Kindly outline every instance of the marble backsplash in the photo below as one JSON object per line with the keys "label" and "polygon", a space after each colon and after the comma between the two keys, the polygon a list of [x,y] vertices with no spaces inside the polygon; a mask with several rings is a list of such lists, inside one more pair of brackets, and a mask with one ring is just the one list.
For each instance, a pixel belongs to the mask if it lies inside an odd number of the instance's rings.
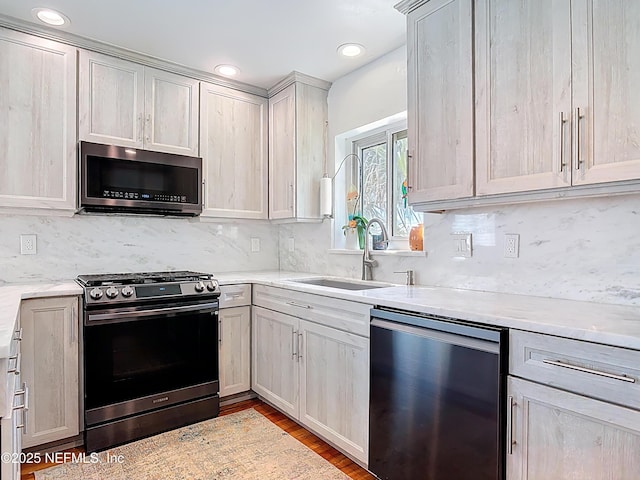
{"label": "marble backsplash", "polygon": [[[640,306],[640,194],[602,198],[579,199],[461,210],[442,214],[427,214],[425,218],[425,256],[376,256],[379,265],[374,269],[374,279],[402,284],[404,277],[394,271],[413,269],[416,273],[416,284],[521,294]],[[289,238],[294,237],[295,251],[280,248],[280,266],[282,270],[302,271],[359,278],[361,274],[361,255],[328,253],[333,233],[330,220],[319,224],[282,225],[280,229],[280,245],[288,245]],[[473,256],[469,258],[454,258],[452,232],[470,232],[473,236]],[[508,233],[520,234],[520,258],[504,258],[504,235]]]}
{"label": "marble backsplash", "polygon": [[[210,223],[191,218],[173,218],[142,216],[80,215],[69,218],[59,217],[0,215],[0,284],[65,280],[73,279],[79,274],[141,271],[188,270],[212,272],[278,269],[278,227],[264,222]],[[20,234],[37,234],[37,255],[20,255]],[[251,238],[260,238],[260,252],[251,252]]]}

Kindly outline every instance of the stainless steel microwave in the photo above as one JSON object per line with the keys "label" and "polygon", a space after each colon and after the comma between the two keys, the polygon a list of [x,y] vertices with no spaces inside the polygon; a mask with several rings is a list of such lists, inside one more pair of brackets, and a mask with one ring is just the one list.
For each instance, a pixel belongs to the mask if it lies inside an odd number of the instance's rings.
{"label": "stainless steel microwave", "polygon": [[167,215],[199,215],[202,210],[202,158],[193,157],[115,146],[84,142],[80,144],[80,206],[86,211],[134,213],[151,213]]}

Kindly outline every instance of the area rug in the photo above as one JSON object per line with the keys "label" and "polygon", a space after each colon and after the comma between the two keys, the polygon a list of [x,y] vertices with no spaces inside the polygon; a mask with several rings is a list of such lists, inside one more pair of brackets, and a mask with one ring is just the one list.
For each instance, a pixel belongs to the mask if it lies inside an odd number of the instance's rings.
{"label": "area rug", "polygon": [[[216,480],[220,479],[303,480],[348,479],[346,475],[253,409],[249,409],[168,432],[99,453],[99,462],[91,463],[92,457],[87,455],[83,462],[69,462],[36,472],[36,480],[58,480],[62,479],[85,480],[129,480],[133,479],[166,480]],[[118,461],[107,462],[107,455]]]}

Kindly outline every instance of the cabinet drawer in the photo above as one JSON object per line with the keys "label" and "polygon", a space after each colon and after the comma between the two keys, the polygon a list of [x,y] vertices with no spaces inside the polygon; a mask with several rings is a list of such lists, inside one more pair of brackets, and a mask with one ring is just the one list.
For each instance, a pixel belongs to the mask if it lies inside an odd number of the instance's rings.
{"label": "cabinet drawer", "polygon": [[610,346],[515,330],[510,330],[510,342],[509,371],[512,375],[614,403],[640,409],[640,351]]}
{"label": "cabinet drawer", "polygon": [[369,337],[370,311],[371,305],[301,292],[281,288],[259,285],[255,285],[253,293],[253,304],[300,318],[362,336]]}
{"label": "cabinet drawer", "polygon": [[238,284],[234,285],[220,285],[221,294],[219,300],[219,307],[224,308],[251,305],[251,284]]}

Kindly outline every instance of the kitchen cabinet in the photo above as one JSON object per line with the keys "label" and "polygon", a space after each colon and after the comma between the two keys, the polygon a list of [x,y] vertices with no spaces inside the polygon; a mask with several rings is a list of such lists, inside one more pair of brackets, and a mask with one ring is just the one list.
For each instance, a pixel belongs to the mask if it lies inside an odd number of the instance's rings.
{"label": "kitchen cabinet", "polygon": [[295,219],[306,220],[321,219],[320,210],[320,181],[323,175],[326,156],[326,134],[328,113],[327,106],[327,94],[330,84],[314,80],[313,84],[300,81],[291,82],[287,80],[270,91],[269,106],[269,219]]}
{"label": "kitchen cabinet", "polygon": [[526,0],[515,2],[508,0],[404,0],[397,8],[408,15],[408,40],[409,200],[419,210],[428,211],[471,206],[637,192],[640,184],[640,114],[633,106],[640,102],[640,94],[634,86],[640,81],[640,6],[635,2],[606,2],[599,0]]}
{"label": "kitchen cabinet", "polygon": [[[20,480],[20,454],[22,450],[22,440],[23,432],[27,425],[29,405],[29,390],[27,384],[22,380],[21,369],[21,355],[20,342],[22,338],[22,333],[19,316],[15,325],[15,330],[10,345],[8,358],[0,360],[4,374],[2,379],[6,387],[6,397],[2,398],[2,412],[0,422],[0,442],[2,457],[0,464],[0,478],[7,480]],[[5,457],[11,455],[9,459]]]}
{"label": "kitchen cabinet", "polygon": [[80,430],[79,387],[79,337],[78,296],[31,299],[22,301],[20,315],[23,330],[22,351],[22,379],[31,387],[28,416],[28,428],[22,437],[23,447],[32,447],[78,435]]}
{"label": "kitchen cabinet", "polygon": [[240,285],[221,285],[220,307],[218,319],[219,325],[219,375],[220,385],[219,394],[221,398],[251,390],[251,306],[251,284],[242,284]]}
{"label": "kitchen cabinet", "polygon": [[42,209],[75,210],[77,193],[76,124],[76,49],[66,45],[6,29],[0,28],[0,207],[24,207],[32,209]]}
{"label": "kitchen cabinet", "polygon": [[200,88],[200,152],[203,159],[203,173],[205,184],[203,216],[238,218],[266,219],[268,215],[267,201],[268,193],[268,99],[225,87],[202,82]]}
{"label": "kitchen cabinet", "polygon": [[[349,330],[363,322],[368,325],[370,306],[342,300],[328,298],[279,288],[256,285],[254,289],[254,304],[252,316],[253,339],[252,368],[252,388],[261,397],[365,466],[368,459],[369,357],[369,338]],[[341,330],[333,326],[345,319]]]}
{"label": "kitchen cabinet", "polygon": [[193,79],[93,52],[81,50],[79,76],[79,140],[193,156],[199,156],[198,132],[199,82]]}
{"label": "kitchen cabinet", "polygon": [[411,203],[473,196],[473,163],[474,159],[473,128],[473,47],[472,0],[432,0],[409,12],[407,17],[408,93],[408,168],[408,195]]}
{"label": "kitchen cabinet", "polygon": [[640,479],[640,404],[639,387],[640,375],[640,351],[602,345],[539,334],[511,330],[510,335],[510,347],[507,412],[507,478],[515,480],[524,479],[531,480],[557,478],[604,479]]}

